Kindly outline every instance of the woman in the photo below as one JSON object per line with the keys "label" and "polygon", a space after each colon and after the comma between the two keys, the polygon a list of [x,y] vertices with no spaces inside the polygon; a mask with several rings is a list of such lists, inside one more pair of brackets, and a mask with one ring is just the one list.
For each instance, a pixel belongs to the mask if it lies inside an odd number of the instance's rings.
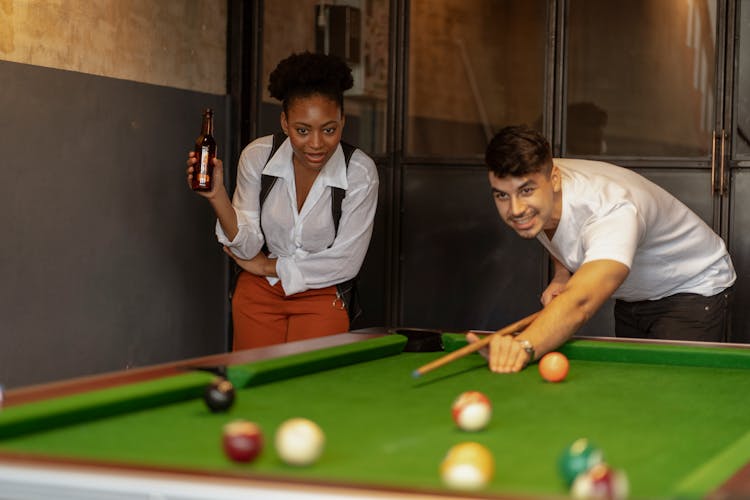
{"label": "woman", "polygon": [[[287,137],[271,156],[273,135],[256,139],[243,150],[238,167],[236,189],[231,203],[223,183],[223,164],[218,158],[214,162],[213,190],[198,193],[209,201],[217,216],[216,234],[225,251],[242,269],[232,299],[234,334],[233,349],[239,350],[349,331],[349,318],[337,294],[336,285],[354,278],[358,273],[369,245],[377,202],[378,178],[374,162],[360,150],[354,151],[347,165],[340,142],[345,121],[343,92],[353,86],[351,69],[337,57],[307,52],[293,55],[280,62],[268,79],[270,95],[282,102],[281,127]],[[340,188],[345,191],[337,228],[332,214],[333,188]],[[261,175],[276,178],[260,206]],[[188,158],[187,181],[191,182],[196,158],[192,152]]]}

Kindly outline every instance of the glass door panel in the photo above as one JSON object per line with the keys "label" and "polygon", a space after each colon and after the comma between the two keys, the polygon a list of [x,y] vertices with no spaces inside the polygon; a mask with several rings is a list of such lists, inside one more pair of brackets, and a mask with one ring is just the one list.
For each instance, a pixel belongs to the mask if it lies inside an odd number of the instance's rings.
{"label": "glass door panel", "polygon": [[508,124],[525,123],[540,126],[545,86],[545,50],[547,23],[547,2],[543,0],[412,0],[410,14],[408,106],[406,149],[410,155],[455,157],[482,154],[494,132]]}
{"label": "glass door panel", "polygon": [[750,158],[750,0],[742,0],[738,6],[738,21],[739,41],[737,49],[737,66],[738,70],[737,81],[737,86],[735,91],[736,107],[735,132],[734,142],[735,146],[735,159],[746,160]]}
{"label": "glass door panel", "polygon": [[716,1],[711,0],[569,0],[567,43],[567,81],[565,101],[564,155],[604,155],[611,156],[704,158],[711,154],[711,138],[714,121],[716,30]]}

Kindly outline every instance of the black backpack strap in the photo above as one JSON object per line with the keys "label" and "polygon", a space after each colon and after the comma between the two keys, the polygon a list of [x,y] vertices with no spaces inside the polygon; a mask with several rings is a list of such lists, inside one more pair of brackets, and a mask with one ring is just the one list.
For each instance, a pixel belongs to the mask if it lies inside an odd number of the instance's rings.
{"label": "black backpack strap", "polygon": [[[263,174],[261,176],[261,189],[259,197],[259,202],[261,208],[269,193],[276,181],[277,177]],[[283,132],[279,132],[273,135],[272,148],[264,166],[267,165],[270,160],[279,148],[286,138],[286,136]]]}
{"label": "black backpack strap", "polygon": [[[278,177],[264,174],[261,174],[261,188],[259,196],[259,226],[265,241],[265,235],[262,226],[260,215],[264,203],[270,191],[277,181]],[[265,167],[287,137],[284,132],[278,132],[273,135],[272,144],[272,148],[264,166]],[[261,249],[267,255],[269,253],[266,242]]]}
{"label": "black backpack strap", "polygon": [[270,175],[262,174],[261,177],[261,189],[259,197],[260,206],[262,206],[270,191],[273,187],[278,177]]}
{"label": "black backpack strap", "polygon": [[348,169],[348,166],[351,158],[353,154],[356,150],[357,148],[354,146],[350,144],[343,141],[339,142],[341,144],[345,159],[345,164]]}
{"label": "black backpack strap", "polygon": [[[331,206],[332,212],[332,216],[334,224],[334,241],[338,233],[339,224],[342,213],[342,204],[343,200],[346,195],[346,191],[340,187],[331,187],[332,202]],[[333,242],[329,247],[332,246]]]}
{"label": "black backpack strap", "polygon": [[266,161],[266,165],[270,159],[287,138],[287,136],[282,130],[273,134],[272,149]]}
{"label": "black backpack strap", "polygon": [[[334,240],[338,233],[339,224],[342,213],[342,202],[346,195],[346,191],[344,189],[336,187],[331,187],[332,193],[332,214],[334,225]],[[344,154],[345,164],[347,171],[351,157],[357,148],[345,142],[341,141],[342,150]]]}

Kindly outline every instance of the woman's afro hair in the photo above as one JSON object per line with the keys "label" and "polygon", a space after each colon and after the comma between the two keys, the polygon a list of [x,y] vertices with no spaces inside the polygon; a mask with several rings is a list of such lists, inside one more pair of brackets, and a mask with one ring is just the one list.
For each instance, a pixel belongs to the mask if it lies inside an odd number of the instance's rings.
{"label": "woman's afro hair", "polygon": [[339,103],[343,103],[343,92],[353,87],[353,79],[350,67],[342,60],[336,56],[307,52],[302,52],[288,57],[280,62],[270,75],[268,89],[271,96],[281,101],[286,105],[291,98],[308,96],[314,94],[320,94],[330,97]]}

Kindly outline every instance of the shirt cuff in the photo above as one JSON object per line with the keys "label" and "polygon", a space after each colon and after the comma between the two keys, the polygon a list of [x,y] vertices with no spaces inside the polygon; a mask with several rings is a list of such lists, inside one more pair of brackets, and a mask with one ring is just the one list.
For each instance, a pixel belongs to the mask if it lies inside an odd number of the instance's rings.
{"label": "shirt cuff", "polygon": [[307,289],[304,277],[302,273],[293,258],[287,257],[277,257],[276,272],[280,279],[286,296],[289,296],[306,290]]}
{"label": "shirt cuff", "polygon": [[250,255],[246,253],[249,244],[247,231],[243,232],[242,227],[239,227],[237,234],[233,240],[230,240],[224,232],[219,222],[217,220],[215,233],[220,244],[231,249],[236,256],[242,259],[250,259],[254,257],[260,249],[260,248]]}
{"label": "shirt cuff", "polygon": [[[225,246],[231,247],[233,242],[228,239],[221,226],[217,218],[215,229],[215,233],[220,243]],[[239,234],[239,230],[237,235],[235,237],[235,241]]]}

